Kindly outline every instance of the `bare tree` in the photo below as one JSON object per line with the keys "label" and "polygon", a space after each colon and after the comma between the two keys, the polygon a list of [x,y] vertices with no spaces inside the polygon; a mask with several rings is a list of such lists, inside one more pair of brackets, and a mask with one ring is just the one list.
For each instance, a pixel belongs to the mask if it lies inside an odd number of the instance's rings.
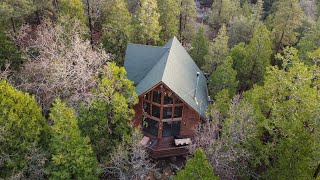
{"label": "bare tree", "polygon": [[311,21],[315,21],[317,18],[317,0],[299,0],[299,3],[304,12],[304,13],[306,16],[307,20]]}
{"label": "bare tree", "polygon": [[0,80],[7,80],[11,72],[10,69],[10,64],[6,64],[4,70],[1,71],[0,69]]}
{"label": "bare tree", "polygon": [[95,77],[101,72],[103,66],[109,59],[109,55],[100,49],[92,49],[89,42],[83,39],[83,31],[80,22],[76,21],[72,24],[68,23],[62,23],[55,25],[47,21],[40,25],[30,34],[30,26],[24,26],[18,36],[17,41],[22,50],[28,54],[28,58],[20,72],[16,77],[20,83],[16,86],[21,89],[35,94],[37,100],[42,106],[44,110],[48,110],[52,101],[56,98],[60,98],[64,100],[70,105],[74,107],[81,101],[87,101],[91,96],[90,89],[96,85]]}
{"label": "bare tree", "polygon": [[139,143],[143,135],[139,130],[135,129],[132,135],[131,140],[129,146],[123,143],[118,146],[114,151],[110,157],[109,163],[103,166],[105,172],[103,176],[106,179],[137,180],[144,180],[147,176],[155,166],[151,161],[145,147]]}
{"label": "bare tree", "polygon": [[254,127],[255,124],[252,107],[246,102],[240,102],[240,96],[238,95],[234,97],[234,98],[230,107],[229,114],[229,118],[225,119],[221,119],[220,113],[214,105],[209,110],[208,115],[211,120],[198,126],[194,141],[194,145],[190,147],[190,151],[193,152],[200,147],[204,150],[211,164],[214,168],[216,174],[222,179],[238,179],[239,177],[246,176],[254,178],[258,178],[256,174],[247,167],[249,167],[248,163],[252,155],[245,147],[251,139],[255,137],[257,133]]}

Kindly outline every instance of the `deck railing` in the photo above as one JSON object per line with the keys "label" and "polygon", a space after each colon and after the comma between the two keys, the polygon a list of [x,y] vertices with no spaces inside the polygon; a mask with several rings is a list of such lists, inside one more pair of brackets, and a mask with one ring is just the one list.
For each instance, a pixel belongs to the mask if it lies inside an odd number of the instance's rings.
{"label": "deck railing", "polygon": [[150,154],[153,158],[157,158],[168,157],[182,155],[188,154],[189,150],[188,151],[188,146],[178,146],[170,145],[167,147],[163,147],[165,146],[159,147],[158,144],[158,140],[154,140],[147,148],[149,150]]}

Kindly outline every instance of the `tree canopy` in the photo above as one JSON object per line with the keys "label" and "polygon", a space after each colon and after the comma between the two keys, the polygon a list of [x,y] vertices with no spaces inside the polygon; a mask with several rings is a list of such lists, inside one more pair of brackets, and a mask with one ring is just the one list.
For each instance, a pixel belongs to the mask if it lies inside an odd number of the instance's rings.
{"label": "tree canopy", "polygon": [[34,145],[41,147],[46,146],[46,142],[49,137],[48,132],[48,127],[44,118],[41,113],[41,109],[35,100],[35,98],[26,93],[19,91],[3,80],[0,83],[0,107],[1,111],[0,116],[0,134],[1,146],[0,151],[1,155],[0,164],[1,178],[9,178],[11,175],[20,173],[25,169],[27,169],[28,163],[27,155],[30,148],[35,148]]}
{"label": "tree canopy", "polygon": [[50,119],[53,124],[50,128],[52,136],[49,143],[50,151],[52,151],[51,160],[49,165],[50,173],[50,178],[55,179],[65,179],[76,178],[93,179],[97,179],[97,161],[95,157],[91,147],[89,143],[90,139],[87,137],[82,137],[81,134],[76,117],[72,108],[68,107],[58,99],[53,103],[50,114]]}
{"label": "tree canopy", "polygon": [[178,180],[189,179],[195,180],[197,179],[212,180],[216,180],[220,179],[218,177],[214,175],[213,170],[207,159],[205,154],[202,149],[195,150],[194,157],[188,161],[184,169],[180,170],[174,178],[174,179]]}

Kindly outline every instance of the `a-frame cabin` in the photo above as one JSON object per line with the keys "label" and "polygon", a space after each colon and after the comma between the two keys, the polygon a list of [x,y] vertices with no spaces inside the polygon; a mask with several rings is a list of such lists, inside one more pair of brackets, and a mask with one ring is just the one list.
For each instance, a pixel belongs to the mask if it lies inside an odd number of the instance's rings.
{"label": "a-frame cabin", "polygon": [[141,126],[145,136],[142,142],[147,146],[150,151],[150,155],[155,158],[174,156],[187,154],[188,150],[186,146],[190,144],[194,135],[194,129],[201,121],[204,117],[208,104],[208,97],[207,92],[206,79],[204,75],[175,36],[162,47],[133,44],[129,44],[126,51],[124,66],[127,72],[128,78],[133,81],[136,87],[136,91],[139,96],[139,102],[134,108],[136,112],[132,123],[136,126]]}

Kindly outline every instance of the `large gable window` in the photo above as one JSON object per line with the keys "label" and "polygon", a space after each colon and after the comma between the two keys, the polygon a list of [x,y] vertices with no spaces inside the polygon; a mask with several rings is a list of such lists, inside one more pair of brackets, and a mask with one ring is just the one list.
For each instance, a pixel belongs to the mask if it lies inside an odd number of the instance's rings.
{"label": "large gable window", "polygon": [[149,118],[143,117],[143,125],[142,123],[143,129],[144,131],[155,136],[158,136],[158,132],[159,122]]}
{"label": "large gable window", "polygon": [[169,91],[170,92],[164,92],[164,104],[173,104],[173,93]]}
{"label": "large gable window", "polygon": [[[172,136],[176,136],[180,134],[180,130],[183,113],[183,103],[177,95],[176,95],[170,90],[162,85],[161,85],[147,93],[142,96],[143,104],[142,102],[143,108],[143,117],[144,115],[143,124],[143,130],[148,133],[158,137],[158,131],[162,131],[160,133],[164,137]],[[159,125],[162,125],[162,129],[160,129]]]}
{"label": "large gable window", "polygon": [[163,127],[162,136],[165,137],[173,136],[177,136],[181,133],[180,132],[181,121],[168,121],[170,122],[165,122],[163,123]]}
{"label": "large gable window", "polygon": [[175,106],[174,113],[174,118],[181,118],[182,116],[183,106]]}
{"label": "large gable window", "polygon": [[161,90],[154,90],[153,93],[153,102],[160,104],[161,104]]}
{"label": "large gable window", "polygon": [[152,115],[153,117],[160,118],[160,110],[162,108],[156,105],[152,105]]}
{"label": "large gable window", "polygon": [[163,117],[161,118],[166,119],[171,119],[172,117],[172,107],[163,107]]}

